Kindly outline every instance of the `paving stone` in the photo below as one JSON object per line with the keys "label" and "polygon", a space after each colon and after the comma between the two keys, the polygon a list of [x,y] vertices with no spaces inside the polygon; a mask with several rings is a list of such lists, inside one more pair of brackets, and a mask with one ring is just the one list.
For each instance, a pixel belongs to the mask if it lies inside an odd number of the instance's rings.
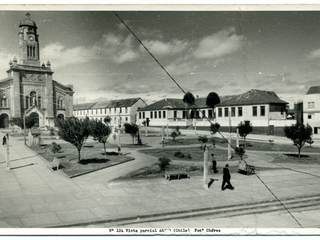
{"label": "paving stone", "polygon": [[68,210],[68,208],[65,203],[66,202],[60,201],[62,202],[52,202],[48,204],[47,203],[37,204],[32,204],[31,207],[33,209],[34,213],[43,213],[47,212],[47,213],[51,212],[64,210]]}
{"label": "paving stone", "polygon": [[108,217],[114,218],[115,215],[116,217],[119,213],[119,211],[112,206],[100,206],[96,207],[91,207],[90,210],[95,216],[99,218]]}
{"label": "paving stone", "polygon": [[52,213],[37,213],[26,215],[20,218],[22,223],[24,227],[44,227],[53,225],[53,226],[61,223],[61,221],[55,213],[51,212]]}
{"label": "paving stone", "polygon": [[[9,217],[5,218],[0,219],[6,224],[8,225],[6,227],[15,228],[19,228],[24,227],[24,226],[21,221],[19,217]],[[2,226],[4,227],[6,226]]]}
{"label": "paving stone", "polygon": [[95,216],[90,210],[86,209],[75,209],[73,210],[57,211],[56,214],[58,216],[62,223],[66,224],[70,223],[87,222],[91,220],[95,219]]}

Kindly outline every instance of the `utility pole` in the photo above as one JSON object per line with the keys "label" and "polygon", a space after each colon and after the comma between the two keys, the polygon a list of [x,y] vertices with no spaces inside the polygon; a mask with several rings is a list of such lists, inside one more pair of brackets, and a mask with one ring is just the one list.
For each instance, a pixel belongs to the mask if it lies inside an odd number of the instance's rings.
{"label": "utility pole", "polygon": [[9,151],[9,138],[7,134],[6,141],[6,145],[7,153],[6,166],[5,170],[10,170],[10,166]]}
{"label": "utility pole", "polygon": [[231,122],[230,109],[229,112],[229,129],[228,144],[229,142],[228,147],[228,159],[231,159],[232,158],[231,151]]}
{"label": "utility pole", "polygon": [[23,117],[24,121],[23,124],[24,122],[24,143],[26,146],[26,115],[24,112],[24,119]]}
{"label": "utility pole", "polygon": [[208,147],[205,143],[204,150],[205,148],[204,155],[204,169],[203,184],[203,188],[208,189],[207,179],[208,171],[208,167],[207,165],[209,153],[208,148]]}

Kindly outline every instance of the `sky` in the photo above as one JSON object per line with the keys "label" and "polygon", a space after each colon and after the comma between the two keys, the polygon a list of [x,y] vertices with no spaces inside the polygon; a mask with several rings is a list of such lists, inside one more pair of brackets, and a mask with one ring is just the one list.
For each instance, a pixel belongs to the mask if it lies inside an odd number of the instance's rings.
{"label": "sky", "polygon": [[[320,33],[319,29],[320,15],[319,11],[206,11],[202,10],[196,11],[127,11],[119,10],[115,11],[120,17],[185,92],[190,91],[194,96],[205,97],[211,92],[216,92],[220,96],[240,94],[252,89],[273,91],[282,99],[289,102],[300,100],[311,86],[320,85]],[[104,10],[98,11],[30,11],[30,17],[37,25],[40,44],[40,62],[46,63],[49,59],[53,73],[53,79],[65,85],[70,84],[74,86],[74,103],[92,102],[101,99],[116,99],[140,97],[149,104],[164,98],[183,98],[184,93],[142,46],[139,42],[113,12]],[[15,56],[19,59],[19,22],[25,19],[26,11],[14,11],[2,10],[0,14],[0,44],[0,79],[4,79],[9,68],[8,62]]]}

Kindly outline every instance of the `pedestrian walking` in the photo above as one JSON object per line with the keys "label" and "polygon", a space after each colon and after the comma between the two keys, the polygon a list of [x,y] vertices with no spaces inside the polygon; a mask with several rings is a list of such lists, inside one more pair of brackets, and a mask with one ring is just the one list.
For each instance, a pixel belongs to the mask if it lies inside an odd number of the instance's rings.
{"label": "pedestrian walking", "polygon": [[214,173],[218,173],[217,167],[217,163],[215,159],[214,158],[214,154],[211,154],[212,165],[212,169]]}
{"label": "pedestrian walking", "polygon": [[[221,190],[226,190],[224,189],[228,188],[232,190],[234,190],[234,188],[230,182],[231,176],[228,168],[229,166],[227,163],[225,167],[223,170],[223,180],[221,188]],[[227,184],[226,186],[224,185]]]}
{"label": "pedestrian walking", "polygon": [[3,145],[2,143],[3,146],[6,145],[7,140],[6,135],[3,137]]}

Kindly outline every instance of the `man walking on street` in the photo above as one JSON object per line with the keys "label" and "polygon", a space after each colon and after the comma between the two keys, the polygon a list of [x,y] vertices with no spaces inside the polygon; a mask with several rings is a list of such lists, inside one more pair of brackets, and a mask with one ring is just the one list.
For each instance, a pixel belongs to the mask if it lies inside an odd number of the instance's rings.
{"label": "man walking on street", "polygon": [[[221,188],[221,190],[226,190],[224,189],[228,188],[232,190],[234,190],[234,188],[231,184],[230,182],[231,176],[228,168],[229,166],[227,163],[225,167],[223,170],[223,180]],[[225,187],[226,182],[227,184]]]}

